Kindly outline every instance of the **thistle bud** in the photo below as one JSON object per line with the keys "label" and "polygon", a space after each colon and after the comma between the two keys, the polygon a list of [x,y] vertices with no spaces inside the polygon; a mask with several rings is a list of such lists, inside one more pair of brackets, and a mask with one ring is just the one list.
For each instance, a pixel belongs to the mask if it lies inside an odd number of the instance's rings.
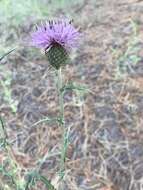
{"label": "thistle bud", "polygon": [[50,49],[45,50],[45,53],[48,59],[50,65],[54,67],[54,68],[58,70],[61,66],[63,66],[67,64],[69,56],[67,51],[60,45],[56,43],[56,44],[49,48]]}

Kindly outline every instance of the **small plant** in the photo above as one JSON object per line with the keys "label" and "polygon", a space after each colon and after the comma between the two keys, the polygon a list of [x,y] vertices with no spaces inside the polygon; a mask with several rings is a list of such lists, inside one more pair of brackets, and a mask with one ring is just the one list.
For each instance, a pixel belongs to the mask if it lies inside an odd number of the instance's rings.
{"label": "small plant", "polygon": [[[62,135],[61,140],[60,158],[58,176],[58,189],[64,189],[64,185],[66,166],[65,167],[67,150],[69,143],[69,137],[70,129],[66,126],[65,122],[64,111],[64,95],[67,90],[73,90],[80,98],[84,95],[87,90],[88,89],[84,86],[79,85],[74,82],[69,82],[65,84],[63,79],[62,70],[68,63],[72,49],[78,47],[81,35],[78,30],[73,26],[71,21],[63,20],[59,20],[55,21],[51,20],[37,27],[36,31],[31,34],[31,45],[35,47],[42,48],[44,51],[49,63],[52,67],[55,72],[56,78],[56,85],[58,94],[59,102],[59,114],[53,118],[46,117],[45,119],[41,120],[34,124],[35,125],[39,124],[42,122],[48,121],[52,122],[57,123],[61,130]],[[0,147],[7,156],[5,158],[0,166],[0,172],[4,177],[8,177],[7,185],[3,184],[3,189],[27,190],[29,190],[34,187],[37,181],[41,181],[46,186],[47,190],[57,190],[46,177],[39,174],[39,170],[40,166],[30,171],[26,172],[22,176],[22,169],[19,165],[17,161],[11,144],[8,140],[8,137],[3,120],[0,117]],[[2,85],[5,91],[5,94],[9,103],[13,103],[10,101],[11,93],[8,89],[11,81],[10,78],[7,83],[1,82]],[[79,106],[79,103],[81,103],[81,99],[75,101],[75,104]],[[12,107],[13,111],[16,111],[14,106]]]}
{"label": "small plant", "polygon": [[66,88],[74,89],[78,90],[79,86],[72,85],[68,86],[63,84],[62,67],[64,67],[68,63],[70,51],[74,48],[77,47],[80,36],[80,34],[77,29],[74,28],[71,22],[61,20],[57,21],[52,20],[40,26],[38,26],[36,31],[32,33],[32,45],[33,45],[39,48],[43,48],[48,59],[49,63],[54,69],[56,73],[57,79],[57,90],[59,97],[59,108],[60,112],[58,118],[57,116],[57,121],[62,131],[62,141],[60,165],[60,169],[59,173],[61,182],[64,179],[65,171],[66,153],[69,141],[68,136],[67,127],[65,127],[64,108],[64,95]]}
{"label": "small plant", "polygon": [[17,107],[17,101],[13,100],[11,92],[11,86],[10,88],[11,82],[11,72],[5,72],[5,80],[1,80],[0,83],[2,87],[3,91],[4,99],[8,104],[10,107],[13,113],[16,113]]}
{"label": "small plant", "polygon": [[5,177],[7,177],[9,182],[6,186],[4,185],[3,184],[3,189],[7,188],[11,185],[10,184],[17,189],[21,187],[22,185],[22,179],[20,177],[20,169],[15,157],[12,147],[9,141],[8,140],[8,136],[5,127],[4,123],[1,117],[0,118],[0,149],[2,149],[4,155],[6,154],[7,156],[3,156],[3,160],[1,165],[0,163],[0,174],[1,174]]}
{"label": "small plant", "polygon": [[[8,104],[12,110],[13,113],[16,113],[17,107],[17,103],[16,101],[12,99],[11,88],[11,86],[10,88],[12,78],[11,73],[10,71],[5,71],[4,70],[3,65],[0,65],[0,70],[4,71],[3,74],[4,72],[4,79],[2,79],[0,80],[0,84],[2,87],[4,99]],[[13,49],[9,51],[0,57],[0,61],[1,61],[7,56],[15,50],[16,49]]]}

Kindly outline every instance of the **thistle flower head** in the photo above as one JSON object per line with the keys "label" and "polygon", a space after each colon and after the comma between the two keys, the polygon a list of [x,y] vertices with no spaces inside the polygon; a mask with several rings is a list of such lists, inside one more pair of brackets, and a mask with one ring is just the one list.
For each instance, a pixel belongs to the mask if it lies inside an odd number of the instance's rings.
{"label": "thistle flower head", "polygon": [[57,21],[49,21],[44,24],[41,24],[39,27],[38,25],[36,31],[31,34],[32,41],[32,45],[36,47],[44,49],[50,63],[53,66],[57,69],[62,65],[66,63],[70,50],[78,46],[78,42],[80,35],[80,34],[76,28],[72,25],[72,23],[65,20],[61,20]]}
{"label": "thistle flower head", "polygon": [[53,21],[49,21],[44,24],[41,24],[41,26],[37,26],[37,30],[36,31],[32,33],[32,41],[33,45],[37,47],[46,49],[56,44],[56,43],[60,45],[67,50],[72,48],[76,47],[78,39],[79,39],[79,34],[78,30],[74,28],[74,27],[71,23],[64,20],[55,21],[51,20]]}

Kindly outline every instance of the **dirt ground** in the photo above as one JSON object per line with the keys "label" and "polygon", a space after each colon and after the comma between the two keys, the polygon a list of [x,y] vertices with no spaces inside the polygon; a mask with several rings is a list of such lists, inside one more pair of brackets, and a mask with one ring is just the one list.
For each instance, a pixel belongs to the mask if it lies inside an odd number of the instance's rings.
{"label": "dirt ground", "polygon": [[[82,45],[78,51],[73,54],[71,64],[64,69],[65,81],[73,81],[79,84],[84,84],[88,86],[89,91],[85,93],[80,93],[68,91],[65,95],[65,111],[66,125],[69,130],[70,140],[67,154],[65,184],[65,190],[142,190],[143,188],[143,119],[143,34],[143,0],[85,0],[85,3],[81,6],[72,7],[75,13],[75,24],[80,27],[84,37]],[[16,53],[11,54],[7,59],[2,62],[4,69],[12,71],[12,81],[11,85],[12,93],[12,98],[17,101],[17,112],[13,114],[10,107],[4,99],[2,91],[0,94],[0,112],[5,120],[10,142],[12,142],[16,158],[23,171],[28,171],[40,165],[39,171],[44,175],[48,177],[57,188],[58,167],[60,155],[59,155],[61,132],[60,128],[55,124],[51,124],[44,122],[33,126],[34,123],[46,117],[54,117],[58,112],[58,99],[55,87],[55,82],[54,71],[50,68],[46,59],[38,50],[34,57],[30,57],[28,52],[30,48],[26,49],[22,48]],[[28,25],[27,28],[20,28],[24,35],[31,30]],[[45,188],[41,183],[37,184],[37,189],[45,190]],[[46,154],[45,160],[41,164],[39,163]],[[5,75],[0,71],[1,76]],[[57,14],[61,13],[61,9]],[[0,157],[3,157],[2,152]]]}

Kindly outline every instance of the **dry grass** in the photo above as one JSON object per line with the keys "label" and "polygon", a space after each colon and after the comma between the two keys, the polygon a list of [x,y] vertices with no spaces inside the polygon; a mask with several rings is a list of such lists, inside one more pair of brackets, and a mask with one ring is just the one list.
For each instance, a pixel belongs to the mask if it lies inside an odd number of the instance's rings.
{"label": "dry grass", "polygon": [[[73,81],[80,84],[86,84],[90,90],[86,93],[80,93],[77,91],[68,91],[65,95],[65,111],[66,125],[69,130],[70,143],[68,148],[67,155],[65,181],[65,190],[143,190],[143,151],[142,136],[143,112],[143,89],[142,80],[143,74],[142,55],[142,20],[143,2],[135,0],[118,1],[114,0],[91,0],[81,6],[73,8],[76,23],[81,25],[81,29],[85,35],[83,45],[77,53],[73,55],[73,62],[64,70],[65,76],[65,82],[69,81]],[[58,101],[55,89],[55,80],[54,73],[49,67],[46,60],[41,56],[40,52],[30,52],[22,48],[16,54],[12,54],[6,59],[2,61],[3,71],[0,71],[3,80],[6,69],[12,73],[11,86],[12,99],[18,102],[16,114],[12,113],[11,108],[8,102],[4,100],[4,91],[0,92],[0,111],[1,115],[6,121],[6,128],[13,150],[15,159],[19,166],[20,174],[22,177],[35,168],[39,170],[41,174],[47,177],[58,190],[59,187],[58,179],[59,161],[60,157],[59,153],[61,144],[61,131],[55,123],[43,122],[35,126],[32,125],[47,116],[54,117],[58,112]],[[7,158],[6,152],[0,151],[0,163],[4,163]],[[45,189],[42,183],[38,182],[32,190]],[[0,182],[1,186],[7,183],[5,179],[0,174]],[[55,14],[61,14],[60,10]],[[29,28],[31,23],[27,23]],[[26,35],[22,29],[23,35]]]}

